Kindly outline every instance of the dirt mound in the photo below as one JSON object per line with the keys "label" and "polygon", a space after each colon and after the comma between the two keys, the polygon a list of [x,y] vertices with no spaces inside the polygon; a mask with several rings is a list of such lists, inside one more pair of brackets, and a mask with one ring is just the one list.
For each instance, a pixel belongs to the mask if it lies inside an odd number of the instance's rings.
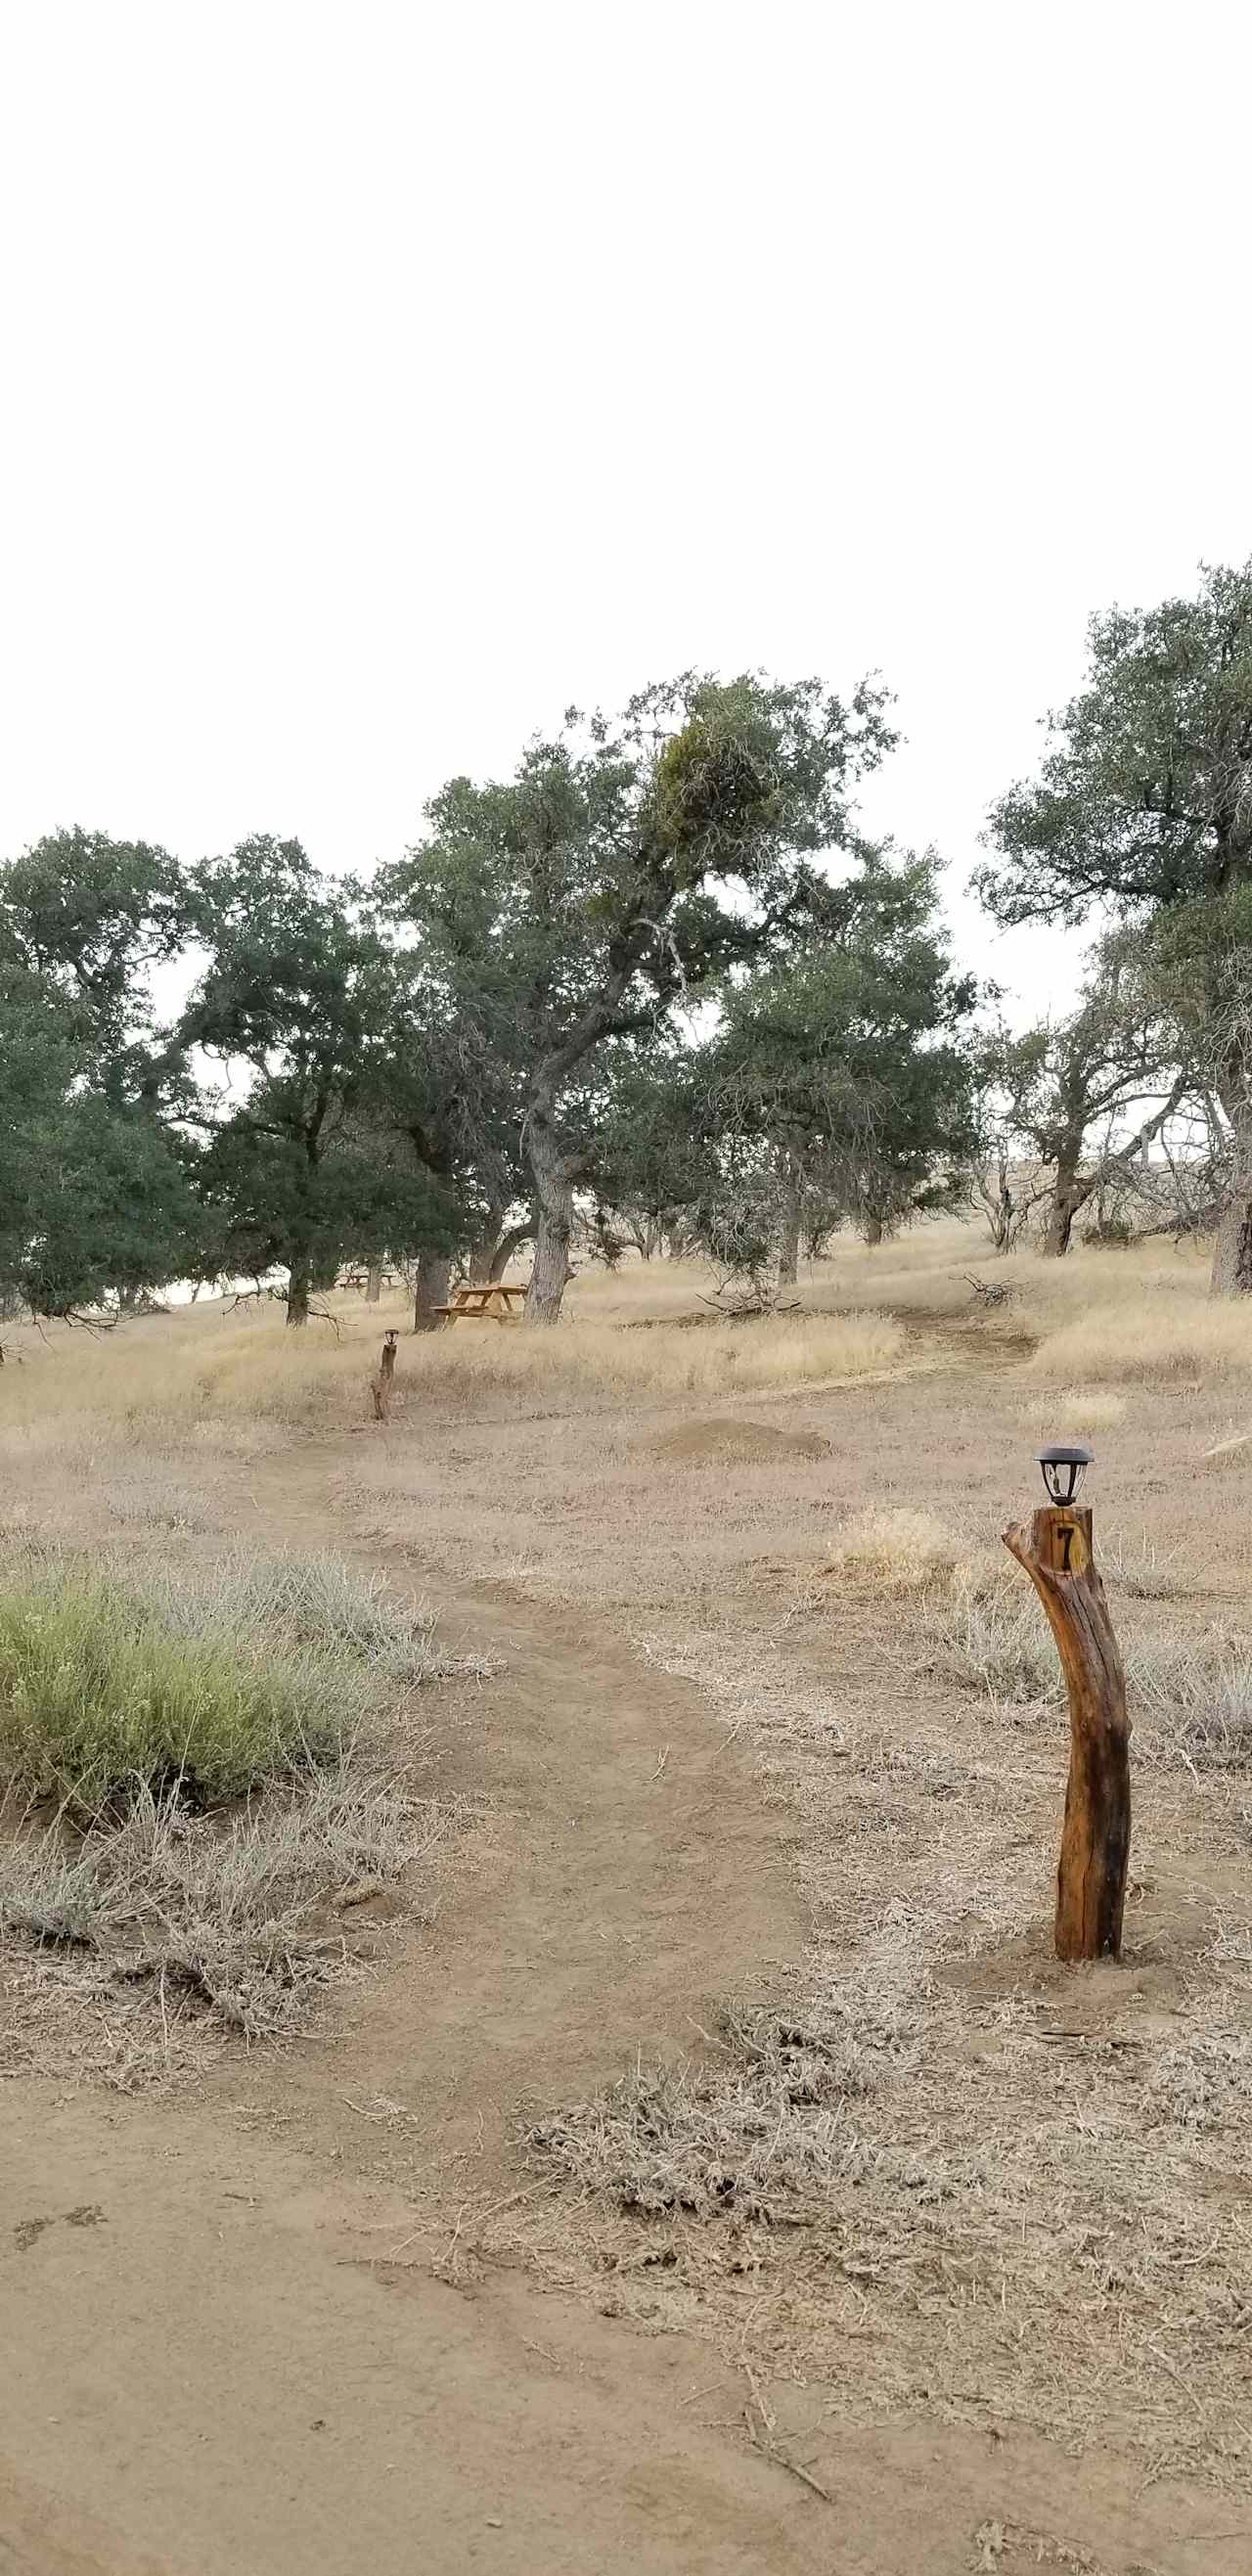
{"label": "dirt mound", "polygon": [[782,1429],[756,1422],[731,1418],[713,1418],[686,1424],[651,1441],[653,1453],[691,1465],[720,1463],[727,1460],[773,1462],[796,1456],[812,1459],[830,1455],[830,1444],[815,1433]]}

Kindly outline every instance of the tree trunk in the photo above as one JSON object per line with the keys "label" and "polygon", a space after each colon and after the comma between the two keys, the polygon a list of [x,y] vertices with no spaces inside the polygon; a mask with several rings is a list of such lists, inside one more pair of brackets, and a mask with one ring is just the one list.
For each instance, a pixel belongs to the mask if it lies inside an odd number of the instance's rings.
{"label": "tree trunk", "polygon": [[367,1304],[377,1304],[381,1299],[382,1276],[382,1265],[370,1265],[367,1272],[365,1298]]}
{"label": "tree trunk", "polygon": [[489,1280],[494,1283],[502,1279],[516,1251],[525,1243],[533,1239],[535,1229],[533,1220],[529,1218],[505,1231],[496,1246],[491,1259],[488,1275]]}
{"label": "tree trunk", "polygon": [[782,1223],[778,1277],[779,1288],[797,1285],[801,1227],[801,1187],[798,1169],[789,1159],[783,1173]]}
{"label": "tree trunk", "polygon": [[300,1328],[306,1326],[309,1316],[311,1289],[311,1264],[305,1259],[291,1264],[286,1304],[286,1323],[288,1328]]}
{"label": "tree trunk", "polygon": [[549,1112],[532,1108],[529,1124],[529,1155],[536,1186],[534,1258],[523,1318],[528,1325],[554,1325],[559,1319],[564,1290],[571,1275],[569,1252],[574,1216],[574,1180],[553,1131]]}
{"label": "tree trunk", "polygon": [[469,1285],[487,1284],[493,1276],[492,1262],[499,1240],[506,1212],[503,1202],[490,1206],[478,1240],[471,1249],[468,1272]]}
{"label": "tree trunk", "polygon": [[1232,1128],[1233,1168],[1230,1195],[1219,1220],[1210,1279],[1210,1293],[1216,1297],[1252,1294],[1252,1113],[1242,1081],[1230,1077],[1221,1085],[1220,1098]]}
{"label": "tree trunk", "polygon": [[1058,1171],[1042,1250],[1044,1257],[1061,1258],[1069,1251],[1074,1219],[1090,1193],[1079,1184],[1073,1171],[1063,1167]]}
{"label": "tree trunk", "polygon": [[1057,1886],[1054,1947],[1061,1960],[1073,1961],[1120,1955],[1131,1824],[1128,1725],[1124,1673],[1093,1551],[1091,1509],[1070,1504],[1036,1511],[1029,1529],[1015,1524],[1004,1533],[1004,1543],[1032,1579],[1052,1628],[1067,1686],[1071,1724],[1071,1754]]}
{"label": "tree trunk", "polygon": [[1252,1294],[1252,1179],[1245,1172],[1240,1179],[1232,1197],[1222,1213],[1215,1242],[1209,1291],[1214,1297]]}
{"label": "tree trunk", "polygon": [[871,1249],[877,1248],[882,1244],[884,1230],[883,1221],[878,1216],[870,1216],[865,1220],[863,1229],[866,1246]]}
{"label": "tree trunk", "polygon": [[451,1267],[451,1255],[423,1247],[419,1253],[415,1295],[415,1304],[413,1329],[415,1333],[439,1329],[448,1319],[433,1309],[447,1304]]}

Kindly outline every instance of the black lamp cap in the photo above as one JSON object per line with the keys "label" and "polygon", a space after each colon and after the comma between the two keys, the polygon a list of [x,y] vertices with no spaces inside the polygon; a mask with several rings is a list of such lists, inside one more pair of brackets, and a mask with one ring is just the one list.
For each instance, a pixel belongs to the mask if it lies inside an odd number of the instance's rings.
{"label": "black lamp cap", "polygon": [[1084,1466],[1093,1462],[1093,1453],[1085,1447],[1061,1444],[1053,1444],[1041,1448],[1036,1454],[1038,1463],[1045,1466],[1049,1464]]}

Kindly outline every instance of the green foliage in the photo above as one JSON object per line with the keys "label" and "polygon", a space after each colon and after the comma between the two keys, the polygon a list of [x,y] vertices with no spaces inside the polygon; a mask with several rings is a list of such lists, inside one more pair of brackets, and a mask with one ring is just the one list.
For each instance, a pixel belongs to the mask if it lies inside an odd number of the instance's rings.
{"label": "green foliage", "polygon": [[1252,1289],[1252,1064],[1242,897],[1252,882],[1252,561],[1240,568],[1207,569],[1195,599],[1169,599],[1148,612],[1115,610],[1091,620],[1088,684],[1049,725],[1049,745],[1036,780],[1016,784],[993,809],[987,838],[1000,855],[981,870],[976,883],[992,911],[1005,924],[1045,919],[1072,924],[1096,908],[1147,933],[1141,963],[1156,976],[1156,1015],[1173,1026],[1174,1081],[1196,1079],[1212,1088],[1204,1107],[1213,1143],[1212,1166],[1220,1195],[1227,1199],[1214,1257],[1214,1289]]}
{"label": "green foliage", "polygon": [[68,1010],[35,973],[19,962],[0,962],[0,1015],[4,1040],[0,1052],[0,1294],[7,1302],[19,1298],[29,1245],[43,1203],[48,1157],[78,1060],[73,1020]]}
{"label": "green foliage", "polygon": [[658,845],[672,856],[683,882],[694,884],[714,864],[724,871],[740,846],[746,846],[778,821],[780,790],[771,772],[767,745],[754,741],[753,709],[743,685],[705,708],[696,708],[681,729],[665,743],[656,762],[652,792],[652,823]]}
{"label": "green foliage", "polygon": [[55,1317],[102,1304],[110,1294],[130,1297],[196,1271],[202,1220],[191,1188],[189,1158],[162,1124],[141,1110],[117,1107],[101,1096],[85,1092],[69,1096],[41,1132],[39,1184],[27,1210],[27,1229],[15,1277],[21,1295],[34,1313]]}
{"label": "green foliage", "polygon": [[887,1226],[948,1198],[973,1142],[970,1061],[962,1032],[974,998],[970,981],[955,976],[937,917],[937,865],[933,858],[898,860],[889,852],[863,846],[851,874],[826,894],[818,926],[784,958],[728,988],[721,1029],[703,1056],[703,1074],[717,1127],[740,1159],[755,1145],[776,1165],[783,1161],[830,1210]]}
{"label": "green foliage", "polygon": [[708,1194],[714,1183],[713,1126],[699,1051],[680,1043],[677,1034],[670,1031],[642,1050],[626,1041],[606,1050],[602,1083],[587,1109],[594,1114],[589,1185],[605,1221],[645,1218],[657,1230],[674,1224]]}
{"label": "green foliage", "polygon": [[48,836],[0,872],[0,971],[8,1044],[0,1084],[0,1283],[9,1298],[26,1302],[37,1314],[58,1315],[161,1284],[191,1266],[198,1234],[190,1147],[170,1119],[184,1086],[181,1051],[157,1031],[150,981],[151,969],[178,953],[196,924],[195,891],[166,852],[77,829]]}
{"label": "green foliage", "polygon": [[41,1315],[56,1316],[167,1281],[191,1267],[199,1220],[190,1182],[190,1152],[150,1109],[90,1085],[95,1041],[82,1003],[69,1000],[55,982],[23,965],[0,966],[0,1005],[6,1040],[0,1064],[0,1295]]}
{"label": "green foliage", "polygon": [[1133,913],[1223,894],[1252,872],[1252,567],[1208,570],[1196,599],[1168,599],[1149,612],[1113,610],[1090,621],[1088,685],[1049,724],[1049,745],[1036,780],[1015,784],[991,811],[988,838],[1001,857],[978,872],[980,892],[1001,922],[1078,921],[1100,903]]}
{"label": "green foliage", "polygon": [[181,1634],[154,1618],[143,1602],[106,1579],[79,1577],[57,1568],[34,1578],[0,1582],[0,1777],[37,1795],[54,1795],[79,1815],[173,1787],[198,1804],[235,1797],[276,1774],[333,1756],[340,1750],[342,1697],[336,1669],[312,1656],[243,1648],[227,1633]]}
{"label": "green foliage", "polygon": [[537,1209],[536,1277],[547,1276],[544,1320],[559,1306],[575,1185],[593,1174],[607,1050],[626,1040],[641,1053],[666,1042],[670,1012],[708,987],[734,963],[764,956],[782,941],[823,886],[813,859],[847,840],[851,786],[891,745],[881,689],[866,683],[847,706],[812,682],[783,686],[750,674],[727,685],[692,672],[636,696],[616,724],[571,710],[558,737],[531,744],[509,782],[451,781],[427,808],[427,839],[379,880],[383,902],[419,943],[427,996],[464,1038],[490,1092],[510,1098]]}
{"label": "green foliage", "polygon": [[[484,1245],[529,1201],[551,1313],[559,1300],[577,1185],[645,1198],[655,1219],[717,1189],[716,1118],[692,1085],[707,1069],[680,1026],[684,1006],[720,994],[732,1021],[746,980],[755,990],[758,1097],[744,1130],[765,1141],[797,1128],[833,1166],[836,1087],[845,1137],[875,1101],[881,1198],[914,1205],[930,1186],[940,1120],[955,1099],[955,1058],[936,1017],[947,965],[925,962],[927,892],[901,869],[877,867],[874,926],[884,960],[875,1003],[832,863],[851,862],[865,920],[871,872],[852,832],[851,795],[892,745],[882,688],[866,682],[845,702],[818,685],[689,673],[639,693],[614,723],[571,710],[556,737],[531,744],[508,780],[451,780],[428,808],[426,839],[379,879],[380,914],[356,887],[321,877],[298,843],[259,834],[189,871],[156,846],[77,829],[49,836],[0,873],[0,999],[9,1003],[10,1056],[0,1075],[0,1291],[53,1315],[113,1302],[174,1277],[289,1271],[289,1321],[344,1261]],[[174,1026],[160,1026],[152,976],[176,958],[199,970]],[[927,1054],[927,1083],[913,1083],[910,1050]],[[824,1035],[843,1031],[838,1077]]]}
{"label": "green foliage", "polygon": [[142,842],[123,842],[78,827],[47,835],[0,873],[4,945],[58,994],[76,1005],[81,1041],[96,1078],[116,1097],[154,1073],[148,1054],[154,1018],[149,976],[152,967],[181,953],[197,929],[197,907],[193,882],[166,851]]}
{"label": "green foliage", "polygon": [[289,1321],[304,1322],[311,1291],[332,1281],[343,1257],[406,1253],[440,1215],[436,1194],[418,1164],[397,1152],[395,1137],[370,1116],[386,1098],[395,1070],[401,968],[353,893],[320,877],[297,842],[258,835],[198,872],[197,888],[208,963],[182,1017],[181,1043],[250,1069],[251,1085],[242,1101],[210,1124],[210,1139],[199,1174],[204,1197],[216,1220],[222,1265],[256,1276],[279,1264],[290,1271]]}
{"label": "green foliage", "polygon": [[1238,1095],[1247,1091],[1252,1075],[1252,878],[1160,912],[1152,927],[1150,939],[1141,945],[1139,971],[1156,1011],[1169,1023],[1175,1055],[1191,1063],[1197,1079]]}

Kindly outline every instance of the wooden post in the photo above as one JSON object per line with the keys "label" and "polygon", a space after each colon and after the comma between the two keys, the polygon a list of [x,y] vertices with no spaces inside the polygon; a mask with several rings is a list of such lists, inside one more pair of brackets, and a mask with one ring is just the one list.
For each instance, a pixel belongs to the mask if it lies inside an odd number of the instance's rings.
{"label": "wooden post", "polygon": [[1120,1956],[1131,1825],[1129,1738],[1124,1672],[1101,1580],[1093,1557],[1091,1508],[1071,1504],[1038,1509],[1028,1529],[1014,1524],[1004,1534],[1004,1543],[1029,1575],[1041,1599],[1057,1645],[1070,1699],[1071,1751],[1057,1889],[1054,1948],[1063,1961]]}
{"label": "wooden post", "polygon": [[379,1367],[371,1382],[375,1420],[387,1421],[389,1414],[389,1408],[395,1369],[398,1337],[396,1330],[389,1330],[385,1335],[382,1347]]}

